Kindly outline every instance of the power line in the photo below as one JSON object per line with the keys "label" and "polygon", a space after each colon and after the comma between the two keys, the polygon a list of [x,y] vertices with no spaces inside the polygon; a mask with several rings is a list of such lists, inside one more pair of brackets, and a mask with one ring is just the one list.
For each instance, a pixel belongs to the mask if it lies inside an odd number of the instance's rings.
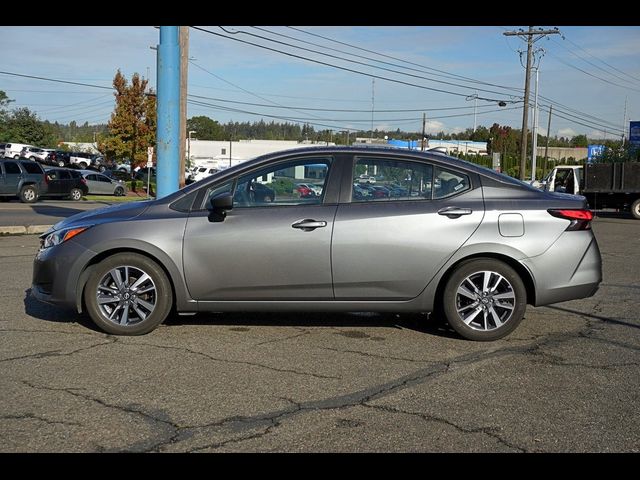
{"label": "power line", "polygon": [[[191,94],[188,97],[199,99],[211,100],[238,104],[263,107],[310,111],[340,112],[353,113],[367,113],[371,111],[370,109],[346,109],[324,108],[295,106],[277,105],[276,106],[265,104],[230,100],[214,97],[210,97]],[[475,107],[471,106],[465,106],[463,107],[422,108],[410,109],[377,109],[376,112],[381,113],[392,113],[413,112],[436,111],[456,110],[471,109]],[[477,108],[495,107],[494,105],[483,105]]]}
{"label": "power line", "polygon": [[[403,72],[388,68],[374,65],[356,60],[346,58],[328,53],[315,50],[272,39],[267,37],[242,30],[238,30],[237,32],[230,32],[220,25],[219,28],[229,34],[238,34],[238,33],[250,36],[289,47],[340,60],[355,64],[387,71],[396,74],[410,77],[463,88],[472,89],[500,95],[504,95],[504,93],[493,90],[489,90],[476,87],[470,87],[466,85],[439,80],[434,79],[420,75]],[[352,54],[348,55],[357,56]]]}
{"label": "power line", "polygon": [[12,72],[0,71],[0,74],[35,79],[53,82],[68,84],[84,86],[94,88],[113,90],[113,87],[109,87],[91,84],[56,79],[37,76],[21,74],[16,73]]}
{"label": "power line", "polygon": [[[252,26],[252,28],[263,31],[299,42],[313,45],[322,48],[346,54],[357,58],[361,58],[372,61],[417,72],[430,73],[425,69],[440,71],[432,68],[422,66],[418,69],[399,64],[376,59],[371,57],[356,54],[333,48],[320,44],[303,40],[284,34],[278,32],[274,32],[264,28]],[[520,92],[520,90],[515,88],[479,81],[456,75],[446,73],[444,74],[431,73],[431,75],[457,80],[463,79],[471,83],[487,85],[514,91]],[[327,37],[322,38],[338,43],[347,45],[352,48],[369,52],[399,61],[403,61],[407,63],[413,64],[413,62],[409,62],[386,55],[378,53],[353,45],[331,39]],[[467,88],[477,88],[433,79],[426,77],[418,76],[418,78],[423,78],[432,81]],[[319,36],[302,30],[291,27],[287,27],[310,35]],[[334,57],[349,61],[352,61],[338,56]],[[362,64],[376,68],[382,68],[374,66],[362,63]],[[492,93],[501,93],[488,90],[483,90]],[[396,73],[405,74],[402,72],[397,72],[393,70],[388,70]],[[308,50],[317,53],[323,53],[312,50]],[[242,32],[250,35],[248,32]],[[284,43],[286,45],[293,46],[292,45]]]}
{"label": "power line", "polygon": [[343,45],[387,58],[406,63],[412,65],[421,67],[421,68],[438,72],[449,78],[455,78],[466,81],[471,83],[475,83],[502,88],[518,92],[523,90],[513,87],[509,87],[473,79],[473,78],[451,73],[446,71],[423,65],[403,59],[398,59],[392,56],[371,50],[345,42],[336,40],[332,38],[318,34],[306,31],[295,27],[287,26],[285,27],[311,36],[312,36],[324,39],[339,44]]}
{"label": "power line", "polygon": [[[391,78],[371,73],[364,72],[350,68],[333,64],[319,60],[313,59],[299,55],[241,39],[220,34],[203,28],[193,26],[190,28],[223,38],[233,40],[242,43],[255,46],[266,50],[276,52],[288,56],[323,65],[369,77],[377,78],[383,80],[431,91],[463,97],[469,96],[463,93],[453,92],[441,89],[426,86]],[[478,98],[484,100],[498,102],[501,100],[485,98]],[[513,101],[508,102],[513,103]]]}

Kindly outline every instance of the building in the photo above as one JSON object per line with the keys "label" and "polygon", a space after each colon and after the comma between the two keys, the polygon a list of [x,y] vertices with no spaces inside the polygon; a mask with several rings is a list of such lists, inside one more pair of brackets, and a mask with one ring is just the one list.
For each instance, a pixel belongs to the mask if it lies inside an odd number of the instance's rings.
{"label": "building", "polygon": [[[191,162],[192,166],[206,166],[219,169],[224,169],[238,164],[261,155],[274,152],[299,148],[307,146],[313,146],[314,142],[306,142],[274,140],[250,140],[228,141],[214,141],[198,140],[193,138],[189,141],[187,138],[187,154]],[[335,145],[335,143],[324,142],[316,145]]]}

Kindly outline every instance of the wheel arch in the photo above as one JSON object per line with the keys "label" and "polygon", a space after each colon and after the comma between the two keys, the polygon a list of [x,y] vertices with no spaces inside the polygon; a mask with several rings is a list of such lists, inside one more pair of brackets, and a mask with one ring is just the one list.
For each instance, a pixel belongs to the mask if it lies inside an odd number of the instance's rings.
{"label": "wheel arch", "polygon": [[494,252],[480,252],[468,255],[457,260],[447,268],[443,275],[439,279],[434,300],[434,307],[438,308],[443,296],[444,290],[449,279],[453,273],[461,264],[473,259],[492,259],[501,261],[513,268],[520,277],[524,284],[527,297],[527,304],[534,305],[536,296],[535,285],[531,272],[521,263],[512,257],[505,254]]}
{"label": "wheel arch", "polygon": [[84,291],[89,278],[96,265],[105,259],[113,255],[121,253],[134,253],[146,257],[154,262],[163,270],[167,277],[171,287],[172,301],[173,309],[178,307],[177,301],[178,297],[176,287],[176,281],[174,277],[175,272],[172,273],[162,260],[148,251],[133,247],[119,247],[102,251],[93,257],[85,266],[78,279],[76,287],[76,308],[79,313],[86,312],[86,307],[84,297]]}

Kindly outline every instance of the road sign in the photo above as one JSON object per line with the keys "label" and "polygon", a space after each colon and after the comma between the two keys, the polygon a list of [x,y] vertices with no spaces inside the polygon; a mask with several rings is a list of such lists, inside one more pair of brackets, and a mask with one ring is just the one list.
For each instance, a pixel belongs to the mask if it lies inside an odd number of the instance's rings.
{"label": "road sign", "polygon": [[148,147],[147,152],[148,158],[146,167],[150,169],[153,165],[152,161],[153,157],[154,148],[152,147]]}

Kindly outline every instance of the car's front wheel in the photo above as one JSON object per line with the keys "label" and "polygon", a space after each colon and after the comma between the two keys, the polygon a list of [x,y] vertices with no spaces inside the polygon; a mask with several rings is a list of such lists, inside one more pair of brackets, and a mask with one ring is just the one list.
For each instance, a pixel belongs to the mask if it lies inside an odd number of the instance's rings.
{"label": "car's front wheel", "polygon": [[133,253],[120,253],[107,258],[98,264],[91,273],[84,291],[84,297],[88,313],[97,326],[108,333],[120,335],[138,335],[145,334],[153,330],[165,320],[172,307],[172,292],[170,283],[162,268],[152,260],[142,255]]}
{"label": "car's front wheel", "polygon": [[125,194],[124,189],[121,187],[117,187],[114,192],[114,195],[117,196],[124,196]]}
{"label": "car's front wheel", "polygon": [[442,307],[447,321],[460,335],[470,340],[489,341],[503,338],[514,330],[522,320],[526,307],[527,299],[525,286],[518,273],[506,263],[492,259],[473,259],[459,264],[449,279],[444,290]]}

